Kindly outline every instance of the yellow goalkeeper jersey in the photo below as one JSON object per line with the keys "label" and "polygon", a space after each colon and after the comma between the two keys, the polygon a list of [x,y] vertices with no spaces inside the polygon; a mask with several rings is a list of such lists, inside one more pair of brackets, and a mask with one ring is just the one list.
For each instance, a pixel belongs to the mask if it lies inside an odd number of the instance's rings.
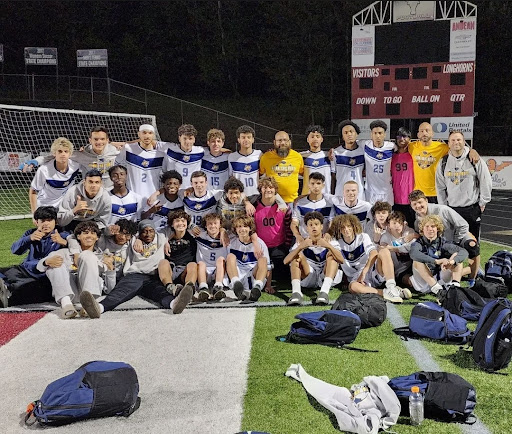
{"label": "yellow goalkeeper jersey", "polygon": [[436,196],[435,183],[435,174],[437,165],[444,155],[448,153],[448,145],[442,142],[432,141],[430,145],[426,146],[420,141],[415,141],[410,143],[408,148],[413,160],[413,166],[415,185],[415,189],[418,189],[424,192],[426,196]]}

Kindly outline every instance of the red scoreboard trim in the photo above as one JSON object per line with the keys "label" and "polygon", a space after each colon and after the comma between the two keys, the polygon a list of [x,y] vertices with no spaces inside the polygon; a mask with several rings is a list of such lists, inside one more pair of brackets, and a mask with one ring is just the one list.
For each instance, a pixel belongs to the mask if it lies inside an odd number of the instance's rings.
{"label": "red scoreboard trim", "polygon": [[440,62],[434,63],[407,65],[383,65],[352,68],[352,110],[351,117],[359,119],[394,118],[414,118],[464,116],[472,116],[474,111],[475,62]]}

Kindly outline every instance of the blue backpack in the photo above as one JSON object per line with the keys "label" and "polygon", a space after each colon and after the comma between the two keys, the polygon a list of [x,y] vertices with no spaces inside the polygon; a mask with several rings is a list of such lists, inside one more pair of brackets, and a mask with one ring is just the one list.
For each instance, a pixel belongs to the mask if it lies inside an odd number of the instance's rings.
{"label": "blue backpack", "polygon": [[411,386],[418,386],[421,392],[424,396],[424,405],[425,417],[435,419],[463,422],[470,424],[476,422],[473,412],[476,405],[476,392],[472,384],[471,384],[461,377],[455,374],[444,372],[430,372],[420,371],[407,376],[402,376],[393,378],[387,383],[395,393],[400,401],[402,410],[400,415],[408,415],[409,406],[408,401],[411,391]]}
{"label": "blue backpack", "polygon": [[512,252],[505,250],[501,250],[494,253],[489,259],[485,266],[485,276],[488,277],[498,278],[502,278],[509,289],[512,289]]}
{"label": "blue backpack", "polygon": [[483,309],[472,340],[472,355],[476,364],[485,370],[490,371],[496,371],[507,367],[510,362],[512,355],[512,301],[503,298],[491,301]]}
{"label": "blue backpack", "polygon": [[83,365],[73,373],[54,381],[47,386],[41,398],[28,406],[25,421],[26,425],[33,425],[36,421],[43,425],[64,425],[81,419],[111,416],[128,416],[138,409],[140,404],[138,379],[135,370],[128,364],[121,362],[93,361]]}
{"label": "blue backpack", "polygon": [[287,342],[305,344],[310,344],[315,343],[330,346],[341,347],[354,341],[361,327],[361,321],[358,315],[346,310],[329,310],[327,311],[318,311],[302,313],[295,316],[299,321],[292,324],[289,332],[285,339]]}
{"label": "blue backpack", "polygon": [[449,285],[441,290],[439,293],[440,305],[453,314],[455,314],[469,321],[478,321],[482,310],[489,300],[484,298],[474,290],[467,288],[453,285]]}
{"label": "blue backpack", "polygon": [[471,333],[467,326],[467,321],[463,318],[450,312],[437,304],[433,302],[425,302],[416,304],[412,311],[408,327],[401,327],[393,330],[396,334],[406,337],[423,337],[435,340],[443,340],[449,343],[463,344],[467,342]]}

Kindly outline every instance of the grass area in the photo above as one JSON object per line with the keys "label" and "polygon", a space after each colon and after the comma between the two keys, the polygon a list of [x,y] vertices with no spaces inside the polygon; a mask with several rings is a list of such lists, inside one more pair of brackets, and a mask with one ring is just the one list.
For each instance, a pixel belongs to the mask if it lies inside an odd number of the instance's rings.
{"label": "grass area", "polygon": [[[291,363],[300,363],[309,374],[330,383],[345,387],[358,383],[367,375],[385,375],[391,377],[410,374],[419,370],[398,336],[394,334],[388,321],[376,328],[362,330],[352,346],[380,351],[376,354],[331,348],[318,345],[298,345],[279,342],[274,338],[287,333],[295,315],[302,312],[321,309],[315,306],[297,307],[259,308],[256,317],[251,356],[248,371],[248,382],[244,405],[243,429],[266,431],[273,434],[323,434],[339,432],[335,418],[312,398],[308,397],[300,383],[285,376],[285,372]],[[504,415],[512,412],[512,402],[509,397],[510,376],[485,373],[476,367],[469,353],[459,352],[457,345],[444,345],[434,341],[422,340],[425,346],[442,370],[459,374],[475,386],[477,393],[476,413],[486,426],[494,433],[508,432],[510,423]],[[18,263],[23,259],[10,253],[10,245],[26,230],[32,227],[31,219],[0,222],[1,239],[0,246],[0,267]],[[458,425],[426,420],[420,429],[422,433],[451,434],[462,431]],[[263,294],[261,301],[273,301],[287,299],[291,291],[289,282],[281,282],[276,286],[279,290],[278,296]],[[392,431],[403,433],[418,432],[418,428],[410,426],[408,418],[402,417]],[[482,264],[500,247],[489,243],[482,243]],[[417,297],[397,307],[403,318],[408,319]],[[331,299],[337,298],[340,292],[337,288],[330,292]],[[499,373],[512,375],[512,365]],[[305,292],[306,299],[315,297],[317,292]],[[473,329],[477,323],[470,323]]]}

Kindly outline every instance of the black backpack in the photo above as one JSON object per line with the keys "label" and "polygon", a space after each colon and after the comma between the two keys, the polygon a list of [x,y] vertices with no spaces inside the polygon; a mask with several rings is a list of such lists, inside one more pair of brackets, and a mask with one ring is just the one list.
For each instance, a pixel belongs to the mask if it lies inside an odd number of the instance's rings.
{"label": "black backpack", "polygon": [[411,393],[411,387],[415,385],[419,387],[424,396],[424,413],[426,418],[437,419],[447,421],[463,422],[471,424],[476,422],[476,418],[473,413],[476,403],[476,393],[474,386],[458,375],[452,373],[442,372],[430,372],[420,371],[407,376],[402,376],[393,378],[387,383],[399,398],[401,405],[401,415],[409,416],[409,405],[408,400]]}
{"label": "black backpack", "polygon": [[332,310],[347,310],[354,313],[360,317],[361,321],[361,328],[375,327],[381,325],[387,317],[387,308],[385,300],[377,294],[360,294],[344,293],[339,296],[332,307]]}
{"label": "black backpack", "polygon": [[472,355],[475,363],[483,369],[489,371],[496,371],[507,367],[510,362],[512,355],[512,301],[505,299],[496,299],[488,303],[483,309],[472,340]]}
{"label": "black backpack", "polygon": [[62,425],[84,419],[111,416],[128,416],[138,409],[140,404],[138,379],[134,368],[128,364],[121,362],[93,361],[83,365],[71,374],[54,381],[47,386],[41,398],[29,405],[25,419],[26,425],[32,425],[36,422],[42,425]]}
{"label": "black backpack", "polygon": [[512,252],[505,250],[501,250],[494,253],[489,259],[485,266],[485,277],[498,277],[503,278],[505,283],[510,290],[512,287]]}
{"label": "black backpack", "polygon": [[501,277],[484,276],[486,277],[478,277],[475,279],[475,283],[472,289],[476,292],[482,297],[491,299],[500,298],[506,298],[508,293],[508,288],[504,281],[505,280]]}
{"label": "black backpack", "polygon": [[441,289],[438,295],[442,306],[450,312],[463,318],[469,321],[477,321],[479,318],[482,310],[488,301],[483,299],[479,294],[472,289],[453,285],[451,285]]}

